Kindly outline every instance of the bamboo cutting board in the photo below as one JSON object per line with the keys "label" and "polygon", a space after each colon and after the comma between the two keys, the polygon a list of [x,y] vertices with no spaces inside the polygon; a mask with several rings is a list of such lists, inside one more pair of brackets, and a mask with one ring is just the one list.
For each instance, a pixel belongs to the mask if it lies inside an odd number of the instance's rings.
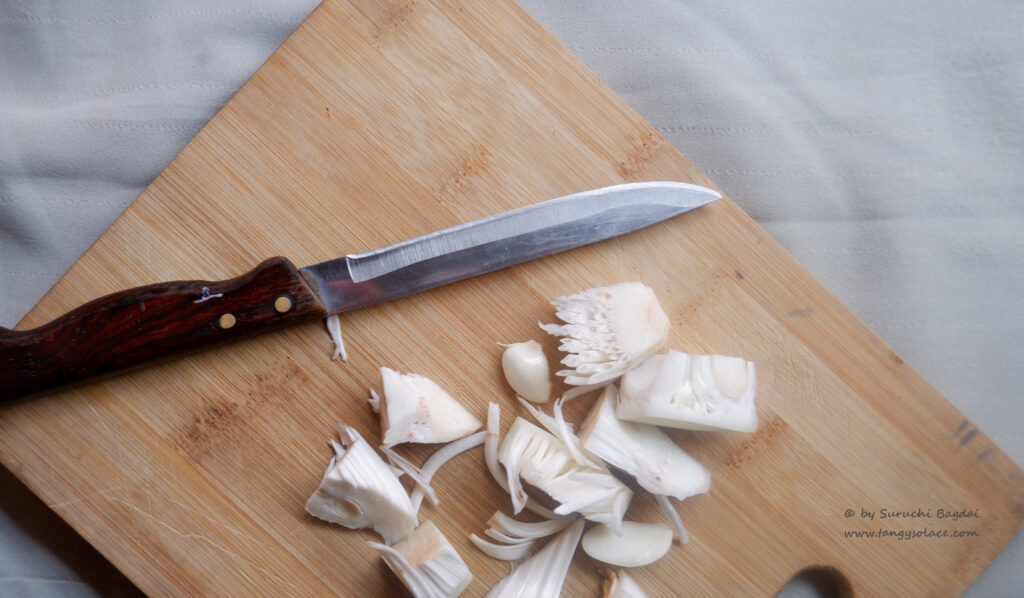
{"label": "bamboo cutting board", "polygon": [[[645,231],[342,316],[349,363],[330,360],[331,344],[322,324],[305,325],[0,409],[0,450],[6,465],[144,591],[152,595],[378,596],[401,588],[366,542],[376,535],[320,523],[302,510],[330,457],[327,441],[342,420],[375,442],[380,429],[365,400],[381,365],[430,376],[484,420],[488,400],[502,405],[504,430],[521,411],[501,379],[498,343],[536,338],[555,362],[557,345],[535,323],[555,321],[550,299],[585,288],[636,279],[654,288],[673,324],[669,345],[683,351],[741,355],[758,363],[760,426],[755,434],[674,432],[671,436],[713,472],[712,490],[678,506],[693,539],[633,575],[653,596],[772,595],[802,568],[825,567],[859,596],[953,596],[963,591],[1024,525],[1024,480],[1018,467],[805,271],[728,198]],[[512,1],[355,2],[327,0],[169,166],[19,326],[32,328],[98,295],[159,280],[232,278],[272,255],[285,255],[299,266],[367,249],[552,197],[624,181],[664,179],[711,183]],[[421,510],[445,532],[476,574],[467,595],[480,596],[508,571],[508,565],[481,555],[466,539],[509,501],[489,479],[478,448],[451,461],[434,480],[442,505]],[[597,563],[579,554],[566,584],[566,596],[598,596]],[[660,520],[654,501],[639,492],[629,512],[634,519]],[[883,530],[920,535],[908,539],[865,535]],[[403,451],[416,462],[430,452],[421,447]],[[883,509],[909,516],[882,519]],[[586,398],[570,414],[579,421]]]}

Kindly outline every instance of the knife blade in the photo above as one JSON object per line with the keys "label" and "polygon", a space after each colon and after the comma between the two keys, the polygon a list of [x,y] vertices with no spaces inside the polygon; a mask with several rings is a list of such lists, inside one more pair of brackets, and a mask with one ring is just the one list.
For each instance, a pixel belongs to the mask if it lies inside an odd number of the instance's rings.
{"label": "knife blade", "polygon": [[268,259],[246,274],[227,281],[180,281],[159,283],[121,291],[94,300],[32,331],[0,328],[0,403],[93,379],[225,342],[372,305],[631,232],[712,202],[721,195],[706,187],[680,182],[640,182],[605,187],[548,200],[369,251],[298,268],[282,257]]}

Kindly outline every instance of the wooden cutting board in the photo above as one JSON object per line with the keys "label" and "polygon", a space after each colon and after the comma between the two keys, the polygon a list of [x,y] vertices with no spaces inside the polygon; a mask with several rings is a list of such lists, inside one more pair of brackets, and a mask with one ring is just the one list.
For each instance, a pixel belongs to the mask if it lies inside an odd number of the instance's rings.
{"label": "wooden cutting board", "polygon": [[[322,324],[306,325],[0,409],[0,450],[5,464],[143,590],[152,595],[378,596],[398,591],[399,585],[365,542],[375,535],[320,523],[302,510],[329,458],[336,422],[348,422],[376,443],[380,429],[365,400],[382,366],[431,376],[483,419],[488,400],[503,406],[503,430],[521,410],[500,377],[498,343],[536,338],[557,361],[556,343],[535,325],[554,320],[551,298],[595,286],[636,279],[654,287],[673,324],[669,345],[683,351],[740,355],[758,363],[760,426],[755,434],[674,432],[672,436],[713,472],[712,490],[678,507],[693,539],[633,575],[653,596],[772,595],[802,568],[826,567],[860,596],[951,596],[962,592],[1023,526],[1024,480],[1018,467],[727,198],[710,206],[627,236],[343,316],[349,362],[331,361],[329,339]],[[508,0],[388,2],[326,1],[170,165],[19,326],[34,327],[94,297],[127,287],[164,280],[232,278],[272,255],[284,255],[301,265],[367,249],[547,198],[624,181],[664,179],[711,183],[520,8]],[[450,462],[435,480],[442,504],[421,511],[447,534],[476,574],[467,596],[483,595],[510,567],[480,554],[465,537],[510,502],[487,477],[479,448]],[[598,596],[596,563],[581,554],[574,560],[565,596]],[[950,537],[851,537],[847,532],[916,531],[949,532]],[[630,508],[634,519],[660,520],[654,503],[640,492]],[[931,516],[881,519],[882,509]],[[430,451],[422,447],[403,451],[417,461]],[[966,515],[940,519],[940,510]]]}

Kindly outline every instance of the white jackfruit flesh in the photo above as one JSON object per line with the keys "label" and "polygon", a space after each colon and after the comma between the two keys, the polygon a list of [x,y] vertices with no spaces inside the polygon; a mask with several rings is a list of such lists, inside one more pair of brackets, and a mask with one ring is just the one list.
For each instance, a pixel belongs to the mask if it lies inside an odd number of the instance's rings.
{"label": "white jackfruit flesh", "polygon": [[539,551],[516,567],[512,572],[500,581],[487,593],[486,598],[559,598],[574,553],[583,531],[584,523],[583,518],[577,521],[558,534]]}
{"label": "white jackfruit flesh", "polygon": [[677,445],[661,430],[653,425],[622,421],[616,415],[615,409],[619,393],[614,385],[608,385],[604,390],[581,426],[579,439],[584,449],[610,465],[635,477],[641,487],[653,493],[675,497],[680,500],[708,491],[710,484],[710,472]]}
{"label": "white jackfruit flesh", "polygon": [[374,543],[369,544],[380,551],[383,559],[415,598],[453,598],[460,595],[466,589],[473,577],[467,565],[451,544],[434,523],[428,520],[419,526],[407,537],[390,547]]}
{"label": "white jackfruit flesh", "polygon": [[438,443],[449,442],[469,435],[483,427],[482,423],[449,394],[429,378],[416,374],[403,374],[382,366],[381,371],[383,391],[378,407],[382,429],[382,444],[388,447],[407,442],[420,443]]}
{"label": "white jackfruit flesh", "polygon": [[697,430],[727,430],[751,432],[757,428],[757,417],[755,404],[756,376],[754,364],[741,358],[719,355],[692,355],[673,350],[665,354],[654,355],[622,377],[616,415],[623,420],[668,427]]}
{"label": "white jackfruit flesh", "polygon": [[520,479],[544,492],[560,504],[553,512],[557,515],[567,515],[575,512],[590,520],[617,528],[632,497],[632,491],[605,468],[598,469],[577,462],[561,439],[517,416],[499,447],[498,459],[505,468],[516,514],[523,508],[525,496]]}
{"label": "white jackfruit flesh", "polygon": [[660,349],[666,342],[670,324],[652,289],[641,283],[628,282],[606,287],[595,288],[559,298],[552,302],[556,309],[556,314],[565,324],[542,324],[541,328],[550,334],[561,337],[560,350],[569,353],[560,363],[570,368],[557,372],[568,384],[579,385],[599,384],[615,379]]}
{"label": "white jackfruit flesh", "polygon": [[323,520],[355,529],[372,528],[383,537],[386,543],[390,544],[408,535],[416,526],[416,514],[408,495],[394,472],[353,427],[339,425],[340,444],[332,442],[335,453],[317,489],[304,505],[308,513]]}

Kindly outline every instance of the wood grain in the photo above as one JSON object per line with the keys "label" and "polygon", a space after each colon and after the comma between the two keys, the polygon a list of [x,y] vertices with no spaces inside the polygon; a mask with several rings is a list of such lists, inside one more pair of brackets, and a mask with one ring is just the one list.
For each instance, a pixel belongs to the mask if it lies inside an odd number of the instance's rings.
{"label": "wood grain", "polygon": [[[330,456],[327,441],[340,419],[377,442],[379,426],[364,401],[382,366],[431,376],[483,419],[488,400],[502,405],[504,429],[520,411],[501,378],[498,343],[536,338],[555,361],[557,344],[535,325],[554,320],[551,298],[593,286],[638,279],[654,288],[673,324],[669,345],[684,351],[741,355],[758,363],[760,427],[753,435],[672,432],[674,438],[712,471],[712,490],[679,505],[693,540],[633,576],[654,596],[772,595],[797,571],[818,565],[836,570],[858,596],[957,595],[969,585],[1024,524],[1024,480],[1017,466],[812,277],[728,198],[641,232],[344,315],[348,364],[330,360],[330,341],[321,324],[310,323],[0,409],[0,450],[6,465],[149,595],[377,596],[399,591],[399,585],[364,542],[374,535],[320,523],[302,510]],[[231,279],[270,255],[286,255],[299,266],[371,248],[534,202],[612,183],[664,179],[711,184],[701,173],[521,9],[507,0],[361,3],[327,0],[203,130],[19,326],[32,328],[102,294],[159,280]],[[487,477],[478,451],[454,459],[435,479],[441,506],[424,508],[469,563],[476,577],[466,595],[479,597],[509,569],[482,555],[466,539],[509,501]],[[598,595],[597,563],[580,554],[568,578],[565,596]],[[927,528],[976,535],[913,539],[845,537],[844,532]],[[629,515],[650,521],[660,518],[653,501],[639,494]],[[878,520],[881,509],[931,512],[932,518]],[[937,519],[938,509],[977,511],[977,518]],[[426,457],[429,446],[403,450],[413,461]],[[570,415],[578,421],[588,401],[581,399]]]}

